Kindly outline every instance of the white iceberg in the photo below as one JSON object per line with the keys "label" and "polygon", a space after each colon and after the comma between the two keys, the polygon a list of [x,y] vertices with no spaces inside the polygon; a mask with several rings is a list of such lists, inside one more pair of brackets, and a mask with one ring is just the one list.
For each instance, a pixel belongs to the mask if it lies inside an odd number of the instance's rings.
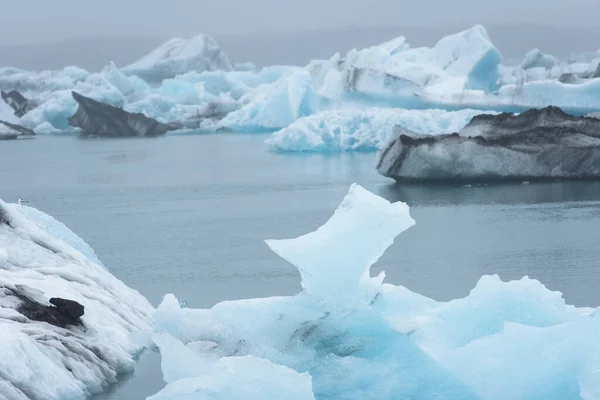
{"label": "white iceberg", "polygon": [[[580,309],[566,304],[560,293],[550,291],[539,282],[526,277],[518,281],[503,282],[496,276],[484,276],[467,297],[444,303],[427,298],[402,287],[382,283],[384,275],[373,278],[368,271],[397,235],[414,224],[407,206],[401,202],[392,204],[354,184],[333,215],[319,230],[295,239],[266,241],[273,250],[298,268],[301,274],[303,291],[296,296],[223,302],[210,309],[182,309],[174,295],[167,295],[157,311],[154,340],[160,348],[167,387],[151,399],[266,398],[285,398],[297,386],[299,398],[310,398],[309,387],[315,399],[484,399],[597,399],[600,392],[600,310]],[[224,363],[230,372],[229,381],[222,379]],[[281,390],[281,396],[273,395],[272,389]],[[260,385],[247,385],[256,378]]]}
{"label": "white iceberg", "polygon": [[219,70],[228,71],[233,70],[235,66],[213,37],[201,34],[187,39],[175,38],[171,39],[137,61],[121,69],[125,74],[138,76],[150,82],[160,83],[163,79],[173,78],[178,75],[190,72],[199,72]]}
{"label": "white iceberg", "polygon": [[[68,399],[84,399],[91,394],[101,392],[108,384],[116,382],[117,374],[134,369],[134,357],[146,344],[141,333],[151,331],[153,324],[153,308],[143,296],[123,284],[98,263],[93,250],[72,232],[52,218],[37,210],[0,201],[0,397],[12,400],[39,399],[59,400]],[[65,309],[51,306],[51,298],[71,300],[83,305],[84,313],[79,320],[72,313],[65,317]]]}
{"label": "white iceberg", "polygon": [[456,111],[448,111],[436,109],[424,110],[414,110],[383,108],[370,108],[362,110],[349,109],[325,111],[321,113],[307,117],[300,118],[285,128],[273,134],[265,141],[271,150],[277,152],[335,152],[358,151],[375,151],[381,148],[390,138],[395,126],[401,126],[416,133],[432,135],[447,134],[460,131],[475,115],[484,114],[496,114],[492,111],[482,111],[467,109]]}

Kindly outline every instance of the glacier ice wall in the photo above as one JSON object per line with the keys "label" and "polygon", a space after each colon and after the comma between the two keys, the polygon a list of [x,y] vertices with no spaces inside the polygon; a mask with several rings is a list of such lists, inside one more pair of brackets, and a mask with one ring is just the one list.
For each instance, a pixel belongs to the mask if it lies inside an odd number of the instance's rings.
{"label": "glacier ice wall", "polygon": [[[267,241],[268,245],[301,272],[303,291],[295,296],[222,302],[209,309],[182,309],[174,295],[166,295],[157,312],[154,339],[161,351],[163,373],[168,385],[152,399],[270,398],[272,388],[291,394],[296,386],[299,398],[332,399],[505,399],[598,399],[600,392],[600,309],[577,309],[566,304],[560,293],[550,291],[538,281],[525,277],[519,281],[503,282],[496,276],[483,276],[467,297],[447,302],[438,302],[402,287],[382,283],[384,276],[370,277],[369,268],[399,234],[414,224],[407,206],[401,202],[392,204],[354,184],[331,218],[316,231],[295,239]],[[224,362],[229,366],[231,387],[221,379]],[[249,379],[258,379],[261,385],[247,386]],[[255,376],[266,368],[271,372]]]}
{"label": "glacier ice wall", "polygon": [[[133,369],[135,356],[147,343],[136,335],[152,330],[154,310],[145,298],[119,281],[98,263],[93,250],[65,226],[40,211],[0,201],[0,338],[0,397],[5,396],[12,400],[29,399],[84,399],[91,394],[102,391],[107,385],[116,381],[117,374]],[[76,301],[85,307],[79,324],[62,326],[43,321],[52,308],[48,300],[55,297]]]}

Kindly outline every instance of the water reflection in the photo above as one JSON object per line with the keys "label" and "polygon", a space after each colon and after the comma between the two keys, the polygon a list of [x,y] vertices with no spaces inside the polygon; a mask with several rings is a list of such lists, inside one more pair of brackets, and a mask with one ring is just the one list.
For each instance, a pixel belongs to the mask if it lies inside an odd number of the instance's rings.
{"label": "water reflection", "polygon": [[514,183],[479,185],[436,185],[414,184],[401,184],[393,183],[385,185],[381,185],[378,189],[379,194],[390,201],[403,201],[412,206],[495,204],[530,204],[578,202],[585,201],[600,201],[600,182],[584,181],[570,181],[568,182],[541,182],[528,184]]}

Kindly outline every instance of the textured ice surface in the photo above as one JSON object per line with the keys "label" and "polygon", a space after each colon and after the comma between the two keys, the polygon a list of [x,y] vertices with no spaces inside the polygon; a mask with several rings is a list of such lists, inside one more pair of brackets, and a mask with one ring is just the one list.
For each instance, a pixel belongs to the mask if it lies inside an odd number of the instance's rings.
{"label": "textured ice surface", "polygon": [[47,232],[56,238],[65,242],[70,246],[84,255],[94,262],[98,264],[102,265],[99,260],[94,250],[80,237],[73,232],[62,223],[51,216],[35,208],[26,206],[21,206],[19,209],[21,213],[38,224],[40,226]]}
{"label": "textured ice surface", "polygon": [[[405,204],[388,202],[354,184],[333,215],[319,230],[295,239],[266,241],[273,250],[300,270],[304,290],[296,296],[223,302],[210,309],[182,309],[174,295],[167,295],[157,311],[155,340],[163,358],[162,367],[168,386],[152,399],[218,399],[287,398],[289,392],[310,398],[309,387],[315,399],[541,399],[600,399],[600,310],[580,309],[567,305],[559,292],[551,292],[539,282],[525,277],[519,281],[503,282],[496,276],[483,276],[467,297],[447,302],[438,302],[401,287],[382,283],[383,276],[370,278],[369,269],[397,235],[414,223]],[[221,378],[223,368],[229,369],[228,381]],[[281,389],[281,396],[260,390]],[[254,379],[259,385],[247,385]]]}
{"label": "textured ice surface", "polygon": [[[275,364],[267,360],[250,356],[242,357],[229,357],[218,360],[200,377],[184,378],[176,381],[157,394],[148,398],[148,400],[209,400],[213,399],[226,400],[263,400],[267,399],[314,400],[310,375],[306,373],[299,373],[289,368]],[[161,347],[161,352],[169,352],[169,348]],[[198,356],[197,363],[202,363],[202,359]],[[181,342],[173,339],[178,344],[182,346]],[[173,360],[175,364],[179,360]]]}
{"label": "textured ice surface", "polygon": [[[266,142],[272,151],[281,152],[333,152],[356,151],[375,151],[382,147],[389,139],[395,126],[401,126],[418,133],[433,135],[458,132],[476,115],[483,113],[481,111],[468,109],[458,111],[432,110],[414,110],[375,108],[369,108],[364,110],[350,109],[326,111],[315,115],[298,119],[287,127],[273,134]],[[493,111],[483,112],[493,114]]]}
{"label": "textured ice surface", "polygon": [[251,94],[251,101],[240,109],[229,114],[218,125],[238,131],[253,131],[272,130],[287,126],[299,118],[314,113],[310,103],[311,78],[309,73],[303,70],[299,70],[269,86],[265,93]]}
{"label": "textured ice surface", "polygon": [[[130,370],[134,367],[133,357],[145,344],[135,336],[140,332],[151,330],[153,309],[147,300],[114,277],[97,262],[93,252],[85,242],[57,221],[38,210],[0,202],[0,302],[0,397],[13,400],[38,399],[60,400],[69,399],[84,399],[92,393],[100,392],[110,383],[115,382],[118,373]],[[21,308],[25,304],[44,313],[52,296],[73,300],[84,306],[85,312],[81,319],[82,325],[61,327],[37,320],[35,315]]]}
{"label": "textured ice surface", "polygon": [[455,135],[423,136],[400,126],[394,128],[394,134],[378,154],[377,169],[382,175],[399,180],[518,180],[541,179],[575,179],[598,178],[600,174],[600,120],[594,118],[578,117],[567,114],[554,106],[542,109],[533,109],[518,115],[507,113],[496,116],[481,115],[475,118],[462,130]]}

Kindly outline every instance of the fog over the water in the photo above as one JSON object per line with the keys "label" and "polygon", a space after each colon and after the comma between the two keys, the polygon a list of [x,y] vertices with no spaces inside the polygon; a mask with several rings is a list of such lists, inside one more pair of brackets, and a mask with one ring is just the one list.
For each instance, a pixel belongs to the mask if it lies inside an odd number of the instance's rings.
{"label": "fog over the water", "polygon": [[335,52],[368,46],[399,36],[406,36],[413,46],[432,45],[442,36],[479,24],[486,26],[494,42],[509,60],[520,59],[526,51],[534,47],[562,57],[581,52],[596,52],[599,48],[600,27],[597,23],[600,7],[599,0],[504,0],[500,1],[462,0],[423,0],[415,1],[375,0],[368,2],[361,0],[254,0],[250,1],[234,0],[205,1],[187,0],[164,2],[153,0],[105,0],[101,2],[29,0],[25,2],[8,2],[2,6],[4,18],[0,26],[0,66],[14,66],[29,69],[59,68],[68,65],[76,65],[92,70],[99,70],[111,60],[120,65],[129,63],[171,37],[188,37],[200,33],[212,34],[235,61],[253,61],[259,65],[280,64],[304,64],[311,59],[329,57]]}

